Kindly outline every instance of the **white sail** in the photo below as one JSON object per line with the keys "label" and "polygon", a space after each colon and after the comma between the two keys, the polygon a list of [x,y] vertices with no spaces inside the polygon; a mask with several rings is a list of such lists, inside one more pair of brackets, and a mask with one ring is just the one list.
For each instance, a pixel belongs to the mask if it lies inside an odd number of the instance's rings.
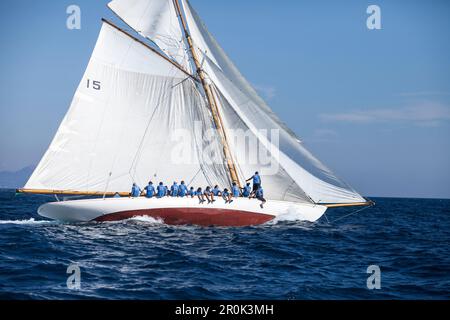
{"label": "white sail", "polygon": [[[316,203],[354,203],[365,202],[364,198],[339,179],[304,147],[300,141],[276,116],[239,72],[206,28],[187,0],[181,0],[191,36],[194,42],[195,49],[201,58],[203,67],[209,78],[226,101],[221,107],[224,111],[231,106],[235,115],[240,121],[228,119],[228,125],[241,123],[241,129],[250,131],[258,140],[261,145],[269,151],[276,149],[279,172],[275,174],[271,174],[263,177],[264,185],[270,192],[266,192],[269,198],[285,200],[293,198],[304,199],[306,194],[309,199]],[[265,136],[261,134],[261,130],[276,130],[279,134],[279,141],[272,141]],[[245,176],[253,173],[254,166],[242,162],[237,164]],[[224,112],[225,118],[233,112]],[[234,150],[244,147],[233,145]]]}
{"label": "white sail", "polygon": [[[77,90],[70,108],[49,148],[24,188],[47,190],[128,192],[133,181],[142,186],[149,181],[170,183],[184,179],[196,186],[214,184],[229,185],[228,174],[224,165],[212,158],[221,156],[222,152],[217,135],[205,141],[206,132],[214,131],[208,109],[193,80],[169,61],[109,24],[104,23],[95,48],[84,76]],[[193,138],[190,154],[181,153],[182,157],[191,159],[179,159],[174,150],[173,132],[177,131],[190,133]],[[203,152],[207,142],[210,153]],[[211,139],[216,140],[216,144],[209,143]]]}
{"label": "white sail", "polygon": [[[148,180],[169,182],[183,180],[196,186],[217,185],[228,187],[230,183],[230,174],[227,167],[222,142],[215,125],[203,90],[192,74],[190,58],[173,0],[113,0],[108,6],[129,25],[143,36],[154,41],[166,55],[159,54],[108,23],[104,23],[91,59],[68,112],[49,148],[25,187],[27,189],[97,192],[127,192],[134,181],[143,186]],[[241,74],[206,28],[187,0],[180,0],[191,38],[213,93],[227,136],[228,142],[241,182],[258,170],[262,175],[266,198],[273,200],[318,203],[356,203],[365,202],[364,198],[337,177],[306,149],[294,133],[278,118]],[[172,139],[179,135],[191,138],[187,148],[185,139],[183,150],[177,149],[177,142]],[[257,149],[248,149],[249,140],[239,138],[240,134],[244,135],[253,143],[258,145]],[[266,155],[265,162],[261,161],[261,153]]]}
{"label": "white sail", "polygon": [[109,8],[118,15],[121,19],[142,36],[151,40],[164,52],[171,58],[176,61],[189,72],[191,72],[191,66],[189,60],[188,50],[185,43],[184,36],[180,27],[179,20],[174,7],[173,0],[115,0],[108,3]]}

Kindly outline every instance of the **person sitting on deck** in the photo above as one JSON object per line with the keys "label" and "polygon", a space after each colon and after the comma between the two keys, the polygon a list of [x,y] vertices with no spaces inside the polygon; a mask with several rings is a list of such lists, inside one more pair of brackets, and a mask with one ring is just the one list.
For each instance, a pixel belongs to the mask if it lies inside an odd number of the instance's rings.
{"label": "person sitting on deck", "polygon": [[220,190],[218,185],[216,185],[212,191],[213,195],[217,197],[220,196],[221,196],[222,193],[221,190]]}
{"label": "person sitting on deck", "polygon": [[165,196],[170,196],[170,190],[166,184],[164,187],[165,192]]}
{"label": "person sitting on deck", "polygon": [[131,193],[131,197],[135,198],[140,197],[140,196],[142,192],[138,185],[135,183],[134,182],[132,188]]}
{"label": "person sitting on deck", "polygon": [[253,189],[252,193],[256,193],[256,192],[259,188],[261,185],[261,177],[259,176],[259,172],[255,172],[255,174],[250,178],[245,181],[247,182],[253,179]]}
{"label": "person sitting on deck", "polygon": [[260,200],[262,203],[260,205],[261,208],[264,208],[264,204],[267,202],[264,197],[264,192],[262,187],[260,185],[259,188],[256,192],[255,195],[256,199]]}
{"label": "person sitting on deck", "polygon": [[232,195],[230,194],[228,189],[226,188],[225,188],[222,193],[222,197],[225,201],[226,205],[228,202],[229,204],[233,202]]}
{"label": "person sitting on deck", "polygon": [[196,190],[195,192],[194,187],[191,187],[188,193],[188,195],[192,198],[194,198],[196,195]]}
{"label": "person sitting on deck", "polygon": [[179,187],[179,189],[178,196],[181,197],[185,197],[188,193],[188,191],[187,186],[186,186],[184,181],[181,181],[181,183]]}
{"label": "person sitting on deck", "polygon": [[242,196],[246,198],[250,197],[251,191],[250,183],[247,183],[245,187],[243,188],[242,189]]}
{"label": "person sitting on deck", "polygon": [[179,187],[177,183],[178,182],[174,182],[174,183],[171,188],[171,193],[169,194],[173,197],[178,197],[179,189]]}
{"label": "person sitting on deck", "polygon": [[155,189],[153,185],[153,182],[150,181],[149,183],[144,189],[146,192],[146,197],[149,198],[153,198],[153,197],[155,194]]}
{"label": "person sitting on deck", "polygon": [[157,198],[162,198],[166,196],[166,188],[163,183],[164,182],[160,182],[157,188]]}
{"label": "person sitting on deck", "polygon": [[198,188],[196,193],[198,197],[200,202],[198,203],[203,204],[205,201],[205,197],[204,195],[201,187]]}
{"label": "person sitting on deck", "polygon": [[208,204],[213,203],[215,202],[214,197],[214,195],[212,191],[211,192],[211,188],[209,185],[205,190],[204,194],[207,200],[208,200]]}
{"label": "person sitting on deck", "polygon": [[232,194],[234,198],[236,198],[240,197],[240,192],[239,187],[238,187],[236,182],[233,182],[232,187]]}

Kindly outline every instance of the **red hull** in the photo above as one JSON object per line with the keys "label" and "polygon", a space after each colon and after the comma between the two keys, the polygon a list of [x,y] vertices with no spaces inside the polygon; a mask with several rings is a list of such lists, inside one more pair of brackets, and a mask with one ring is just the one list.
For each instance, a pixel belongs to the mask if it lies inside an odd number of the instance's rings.
{"label": "red hull", "polygon": [[263,224],[274,219],[275,217],[271,215],[254,213],[234,210],[214,209],[188,208],[168,208],[166,209],[155,209],[128,211],[109,214],[100,217],[94,220],[101,222],[124,220],[138,216],[148,216],[157,219],[162,219],[167,225],[195,225],[208,227],[209,226],[216,226],[237,227],[257,225]]}

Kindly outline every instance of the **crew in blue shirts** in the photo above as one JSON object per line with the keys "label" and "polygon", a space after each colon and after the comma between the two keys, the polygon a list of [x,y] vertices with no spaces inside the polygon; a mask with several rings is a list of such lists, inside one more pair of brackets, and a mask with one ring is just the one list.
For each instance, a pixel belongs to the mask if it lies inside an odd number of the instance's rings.
{"label": "crew in blue shirts", "polygon": [[215,202],[214,197],[213,191],[212,193],[210,186],[206,187],[204,194],[207,200],[208,200],[208,204],[213,203]]}
{"label": "crew in blue shirts", "polygon": [[256,193],[256,192],[259,188],[261,185],[261,177],[260,177],[258,172],[254,172],[256,173],[250,178],[245,181],[247,182],[253,179],[253,192],[251,193]]}
{"label": "crew in blue shirts", "polygon": [[260,186],[258,190],[257,190],[255,194],[257,199],[261,201],[262,203],[260,205],[261,208],[264,208],[264,204],[266,203],[266,199],[264,197],[264,192],[262,187]]}
{"label": "crew in blue shirts", "polygon": [[197,190],[196,194],[197,194],[199,201],[200,204],[203,204],[205,201],[205,197],[201,187],[200,186]]}
{"label": "crew in blue shirts", "polygon": [[132,189],[131,192],[131,197],[135,198],[140,196],[142,192],[140,188],[139,187],[136,183],[133,183]]}
{"label": "crew in blue shirts", "polygon": [[192,198],[196,196],[196,190],[195,192],[194,187],[191,187],[188,193],[188,195]]}
{"label": "crew in blue shirts", "polygon": [[225,201],[226,205],[227,203],[229,204],[233,202],[232,195],[230,194],[228,189],[226,188],[225,188],[222,193],[222,197]]}
{"label": "crew in blue shirts", "polygon": [[155,194],[155,189],[152,182],[150,181],[148,185],[146,186],[144,190],[146,191],[146,197],[148,198],[152,198]]}
{"label": "crew in blue shirts", "polygon": [[157,188],[157,198],[162,198],[166,196],[166,188],[163,183],[164,182],[160,182]]}
{"label": "crew in blue shirts", "polygon": [[240,196],[240,192],[239,188],[236,183],[237,182],[233,182],[232,187],[232,194],[234,198],[238,198]]}
{"label": "crew in blue shirts", "polygon": [[242,196],[248,198],[250,196],[251,192],[251,190],[250,183],[247,183],[245,187],[242,190]]}
{"label": "crew in blue shirts", "polygon": [[174,197],[178,197],[179,190],[179,186],[178,186],[177,182],[174,182],[174,183],[171,188],[171,196]]}
{"label": "crew in blue shirts", "polygon": [[181,181],[181,183],[179,187],[179,189],[178,196],[181,197],[185,197],[188,193],[188,191],[187,186],[186,186],[184,181]]}
{"label": "crew in blue shirts", "polygon": [[220,190],[218,185],[216,185],[212,191],[213,195],[217,197],[222,195],[220,194],[222,193],[221,190]]}

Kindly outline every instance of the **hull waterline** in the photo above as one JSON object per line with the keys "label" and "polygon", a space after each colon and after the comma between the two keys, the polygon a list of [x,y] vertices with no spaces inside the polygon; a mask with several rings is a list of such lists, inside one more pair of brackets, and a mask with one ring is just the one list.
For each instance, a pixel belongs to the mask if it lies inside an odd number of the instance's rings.
{"label": "hull waterline", "polygon": [[319,205],[300,204],[280,201],[268,201],[264,207],[260,209],[260,202],[256,200],[242,199],[236,199],[230,204],[226,204],[221,198],[212,204],[200,204],[197,198],[169,198],[157,199],[135,198],[109,198],[105,199],[80,200],[49,203],[42,205],[37,212],[44,217],[65,222],[118,221],[140,216],[148,216],[160,220],[169,225],[229,226],[234,227],[260,225],[284,216],[289,220],[316,221],[324,214],[327,208]]}

